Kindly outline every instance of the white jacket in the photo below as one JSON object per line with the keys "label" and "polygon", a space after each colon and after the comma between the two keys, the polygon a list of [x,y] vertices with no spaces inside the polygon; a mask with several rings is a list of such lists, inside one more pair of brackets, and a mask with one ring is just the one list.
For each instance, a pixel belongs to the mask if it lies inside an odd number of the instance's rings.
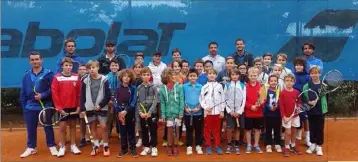
{"label": "white jacket", "polygon": [[225,108],[225,96],[224,91],[222,85],[217,82],[207,82],[202,88],[199,100],[201,107],[205,110],[212,108],[212,111],[210,115],[219,115],[221,111],[222,112],[223,112]]}
{"label": "white jacket", "polygon": [[230,83],[226,84],[224,89],[225,95],[226,107],[226,111],[228,114],[232,112],[233,112],[237,113],[241,115],[244,111],[246,99],[246,88],[245,84],[239,81],[231,81]]}
{"label": "white jacket", "polygon": [[161,75],[165,68],[166,70],[167,66],[167,65],[162,62],[158,65],[156,65],[152,62],[150,62],[148,66],[149,69],[151,70],[153,79],[153,85],[157,87],[157,88],[161,86],[162,84],[161,79]]}

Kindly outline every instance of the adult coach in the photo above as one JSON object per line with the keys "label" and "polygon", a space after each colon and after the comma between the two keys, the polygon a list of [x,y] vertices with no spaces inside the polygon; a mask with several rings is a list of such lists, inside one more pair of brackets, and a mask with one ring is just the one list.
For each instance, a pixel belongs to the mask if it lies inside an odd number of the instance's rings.
{"label": "adult coach", "polygon": [[[37,141],[37,134],[38,116],[42,108],[39,101],[42,101],[45,107],[52,106],[51,93],[51,85],[54,73],[48,69],[45,69],[42,65],[43,60],[41,55],[37,52],[31,52],[29,58],[32,69],[27,71],[26,72],[22,80],[22,84],[20,94],[20,101],[22,106],[24,118],[26,124],[27,132],[27,147],[24,153],[20,155],[21,159],[27,157],[36,153]],[[47,147],[49,147],[51,155],[57,156],[58,152],[55,146],[54,131],[52,125],[44,127],[46,138]],[[36,87],[35,93],[34,91],[34,84]],[[47,115],[50,117],[50,114]]]}
{"label": "adult coach", "polygon": [[85,63],[80,57],[75,54],[76,47],[76,43],[74,39],[70,38],[64,41],[66,42],[64,44],[65,48],[64,56],[59,59],[57,63],[57,67],[56,71],[59,73],[62,72],[62,62],[63,58],[68,57],[72,59],[73,61],[73,66],[72,71],[73,73],[77,73],[79,66],[85,64]]}
{"label": "adult coach", "polygon": [[321,59],[314,57],[314,53],[315,47],[313,44],[309,43],[304,43],[302,47],[302,51],[305,59],[306,59],[307,64],[306,65],[306,71],[309,72],[310,68],[314,65],[315,65],[320,67],[321,71],[323,71],[323,63]]}
{"label": "adult coach", "polygon": [[103,75],[107,75],[110,71],[110,66],[109,62],[114,59],[118,60],[120,68],[118,69],[121,70],[126,68],[126,65],[124,61],[120,56],[115,53],[115,45],[113,41],[107,41],[106,43],[106,47],[105,54],[101,55],[97,60],[100,64],[100,66],[99,73]]}
{"label": "adult coach", "polygon": [[234,52],[232,56],[234,57],[235,63],[237,65],[241,64],[245,64],[249,67],[251,67],[255,64],[253,63],[254,59],[253,54],[252,54],[245,50],[245,44],[244,40],[239,38],[240,39],[236,39],[235,43],[236,47],[236,51]]}
{"label": "adult coach", "polygon": [[219,55],[218,56],[217,50],[218,52],[218,43],[216,42],[210,42],[208,46],[209,50],[209,55],[206,56],[201,59],[204,61],[204,62],[208,60],[212,61],[213,63],[213,67],[217,72],[218,73],[224,69],[225,67],[225,58]]}

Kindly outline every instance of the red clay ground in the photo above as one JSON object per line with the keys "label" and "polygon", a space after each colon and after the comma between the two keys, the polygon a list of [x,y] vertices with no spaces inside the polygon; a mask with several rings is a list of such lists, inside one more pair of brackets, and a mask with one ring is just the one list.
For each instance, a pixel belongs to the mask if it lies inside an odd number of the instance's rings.
{"label": "red clay ground", "polygon": [[[157,158],[147,157],[140,157],[135,159],[128,155],[120,159],[115,157],[119,150],[119,141],[115,138],[111,138],[110,144],[111,150],[111,157],[103,157],[101,154],[94,157],[89,156],[91,149],[89,145],[82,149],[82,155],[72,155],[69,151],[69,145],[68,147],[66,156],[61,159],[51,156],[50,155],[48,150],[45,145],[45,140],[43,131],[39,129],[38,138],[38,152],[37,154],[24,159],[19,158],[19,155],[24,151],[26,144],[26,134],[25,130],[15,130],[11,132],[4,130],[1,133],[2,140],[1,141],[2,146],[1,151],[1,161],[35,161],[39,162],[46,161],[76,161],[132,161],[136,160],[145,161],[169,161],[167,160],[176,161],[344,161],[342,160],[358,161],[358,120],[353,119],[351,120],[340,120],[336,121],[330,120],[326,120],[325,133],[325,142],[323,146],[324,156],[320,157],[313,155],[309,155],[305,154],[300,156],[296,155],[291,155],[291,157],[285,158],[279,153],[269,153],[259,154],[255,153],[247,154],[243,153],[244,149],[243,147],[240,148],[243,155],[227,155],[219,156],[215,154],[211,156],[203,155],[197,155],[189,156],[185,155],[185,147],[181,147],[180,153],[181,155],[177,157],[168,157],[165,153],[165,147],[159,147],[159,155]],[[301,141],[299,147],[302,151],[306,150]],[[140,154],[141,149],[136,149]],[[160,142],[161,145],[161,138],[159,138]],[[264,143],[261,140],[260,143]]]}

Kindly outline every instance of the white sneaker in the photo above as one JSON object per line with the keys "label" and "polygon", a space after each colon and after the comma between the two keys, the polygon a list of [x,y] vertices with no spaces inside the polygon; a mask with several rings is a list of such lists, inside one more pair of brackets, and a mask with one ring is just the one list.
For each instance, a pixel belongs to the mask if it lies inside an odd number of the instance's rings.
{"label": "white sneaker", "polygon": [[57,157],[63,157],[65,155],[66,149],[65,147],[60,147],[58,152]]}
{"label": "white sneaker", "polygon": [[142,156],[145,156],[149,154],[150,152],[150,148],[148,147],[144,147],[143,151],[139,154]]}
{"label": "white sneaker", "polygon": [[186,128],[185,124],[183,124],[182,129],[183,132],[186,132]]}
{"label": "white sneaker", "polygon": [[142,145],[142,140],[143,139],[139,138],[136,144],[136,147],[141,147]]}
{"label": "white sneaker", "polygon": [[58,152],[57,148],[54,146],[52,147],[49,148],[49,149],[52,156],[57,156]]}
{"label": "white sneaker", "polygon": [[321,146],[317,146],[316,149],[316,155],[320,156],[324,156],[323,155],[322,147]]}
{"label": "white sneaker", "polygon": [[282,150],[280,145],[275,145],[275,148],[276,152],[281,153],[282,151]]}
{"label": "white sneaker", "polygon": [[153,157],[157,157],[158,155],[158,149],[155,147],[154,146],[151,150],[151,156]]}
{"label": "white sneaker", "polygon": [[200,145],[197,145],[196,147],[196,151],[198,155],[202,155],[203,153],[202,149]]}
{"label": "white sneaker", "polygon": [[302,129],[298,129],[296,135],[296,139],[298,140],[302,140]]}
{"label": "white sneaker", "polygon": [[81,153],[81,152],[74,143],[73,145],[72,143],[71,148],[71,152],[76,155],[82,154]]}
{"label": "white sneaker", "polygon": [[26,148],[25,152],[20,155],[21,158],[24,158],[34,154],[36,154],[37,150],[36,152],[36,149],[32,148]]}
{"label": "white sneaker", "polygon": [[267,145],[266,148],[266,152],[271,153],[272,151],[271,145]]}
{"label": "white sneaker", "polygon": [[307,154],[311,154],[316,151],[316,144],[312,144],[306,151]]}
{"label": "white sneaker", "polygon": [[192,147],[190,145],[188,148],[187,146],[187,150],[186,154],[188,155],[192,155],[193,154],[192,149]]}
{"label": "white sneaker", "polygon": [[310,138],[306,136],[305,141],[306,146],[309,147],[313,144],[310,142]]}

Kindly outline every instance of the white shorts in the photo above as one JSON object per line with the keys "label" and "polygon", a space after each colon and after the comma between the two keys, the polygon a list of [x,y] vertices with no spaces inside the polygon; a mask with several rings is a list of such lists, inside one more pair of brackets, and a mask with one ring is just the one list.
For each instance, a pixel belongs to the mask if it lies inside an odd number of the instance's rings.
{"label": "white shorts", "polygon": [[300,120],[299,116],[292,118],[289,122],[285,123],[284,120],[283,118],[282,120],[282,127],[287,128],[295,127],[296,128],[300,126]]}
{"label": "white shorts", "polygon": [[177,119],[176,119],[173,121],[170,120],[166,121],[166,126],[169,127],[173,127],[174,122],[175,122],[177,127],[180,127],[181,125],[181,120]]}

